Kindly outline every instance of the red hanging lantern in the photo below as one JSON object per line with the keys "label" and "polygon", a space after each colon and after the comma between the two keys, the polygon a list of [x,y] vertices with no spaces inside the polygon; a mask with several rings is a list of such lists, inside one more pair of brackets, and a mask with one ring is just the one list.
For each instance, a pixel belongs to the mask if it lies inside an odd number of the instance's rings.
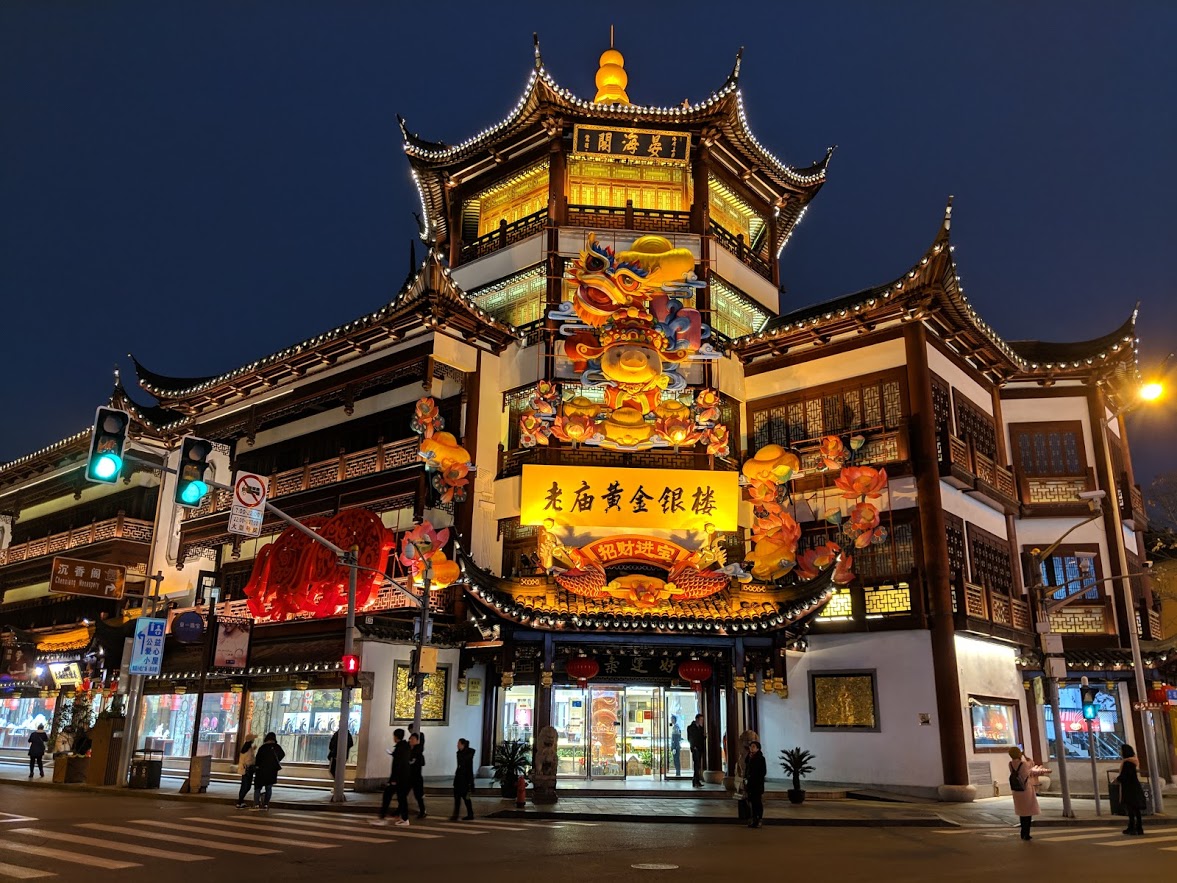
{"label": "red hanging lantern", "polygon": [[679,677],[691,683],[693,688],[697,693],[702,691],[702,683],[710,678],[714,670],[710,663],[695,659],[690,659],[679,664],[678,669]]}
{"label": "red hanging lantern", "polygon": [[20,705],[20,699],[13,697],[15,698],[10,698],[7,702],[7,707],[12,710],[17,710]]}
{"label": "red hanging lantern", "polygon": [[583,656],[577,656],[568,661],[566,669],[569,676],[576,679],[578,686],[583,689],[587,686],[588,680],[596,676],[600,670],[600,666],[596,659]]}
{"label": "red hanging lantern", "polygon": [[232,709],[234,705],[234,693],[221,693],[221,709],[227,711]]}
{"label": "red hanging lantern", "polygon": [[181,695],[173,695],[172,699],[171,710],[174,711],[180,711],[184,700],[184,697]]}

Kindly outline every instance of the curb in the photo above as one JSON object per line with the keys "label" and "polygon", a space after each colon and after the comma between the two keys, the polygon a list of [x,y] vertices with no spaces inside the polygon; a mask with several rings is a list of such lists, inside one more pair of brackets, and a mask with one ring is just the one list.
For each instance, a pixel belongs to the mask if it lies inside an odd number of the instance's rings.
{"label": "curb", "polygon": [[[641,823],[660,824],[727,825],[747,826],[747,821],[731,816],[639,816],[622,814],[567,812],[531,812],[515,810],[502,810],[490,814],[488,818],[505,820],[560,821],[632,822],[638,819]],[[793,826],[816,827],[907,827],[944,828],[961,827],[957,823],[938,817],[898,819],[767,818],[762,819],[763,826],[782,827]]]}

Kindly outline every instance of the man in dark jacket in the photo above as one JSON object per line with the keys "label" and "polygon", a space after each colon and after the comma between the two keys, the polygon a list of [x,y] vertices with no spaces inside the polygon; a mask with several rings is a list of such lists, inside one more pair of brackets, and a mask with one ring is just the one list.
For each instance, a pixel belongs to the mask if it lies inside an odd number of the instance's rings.
{"label": "man in dark jacket", "polygon": [[423,769],[425,765],[422,740],[418,734],[409,735],[411,778],[411,789],[418,807],[417,817],[421,819],[427,817],[424,801],[424,792]]}
{"label": "man in dark jacket", "polygon": [[403,729],[398,728],[393,731],[394,747],[390,753],[392,757],[390,776],[384,790],[381,807],[378,819],[372,820],[371,824],[379,826],[385,825],[392,796],[395,792],[397,799],[397,813],[398,817],[395,826],[409,826],[407,797],[411,787],[411,751]]}
{"label": "man in dark jacket", "polygon": [[39,724],[36,730],[29,735],[28,740],[30,746],[28,750],[30,772],[28,777],[32,780],[34,773],[34,766],[39,767],[41,777],[44,778],[44,769],[43,760],[48,740],[44,724]]}
{"label": "man in dark jacket", "polygon": [[[330,774],[334,777],[336,769],[336,762],[339,731],[337,730],[331,737],[329,741],[328,752],[328,758]],[[349,754],[354,744],[353,738],[349,730],[347,737],[347,749]]]}
{"label": "man in dark jacket", "polygon": [[758,741],[750,741],[748,749],[748,754],[745,764],[744,793],[749,803],[751,819],[748,826],[752,828],[760,828],[763,815],[763,797],[767,772],[766,761]]}
{"label": "man in dark jacket", "polygon": [[454,808],[450,821],[458,821],[461,804],[464,800],[466,810],[465,820],[473,820],[474,816],[470,795],[473,790],[475,781],[473,763],[475,752],[469,745],[468,740],[459,738],[457,748],[457,764],[453,783],[454,799]]}
{"label": "man in dark jacket", "polygon": [[277,780],[278,773],[282,767],[281,761],[285,758],[284,749],[278,744],[275,732],[266,733],[263,743],[256,751],[254,765],[255,810],[268,811],[273,788]]}
{"label": "man in dark jacket", "polygon": [[702,778],[706,744],[706,737],[703,722],[703,714],[696,714],[694,721],[687,727],[687,737],[692,757],[693,771],[693,787],[703,787]]}

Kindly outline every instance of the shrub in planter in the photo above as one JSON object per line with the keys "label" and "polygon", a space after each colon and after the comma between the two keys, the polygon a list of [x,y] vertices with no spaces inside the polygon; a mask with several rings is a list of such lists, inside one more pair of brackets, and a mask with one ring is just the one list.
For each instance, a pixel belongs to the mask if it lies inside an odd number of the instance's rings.
{"label": "shrub in planter", "polygon": [[809,763],[816,758],[810,752],[797,747],[792,749],[782,749],[780,755],[780,763],[783,771],[792,778],[793,787],[787,791],[790,802],[794,804],[801,804],[805,797],[805,791],[801,789],[800,779],[804,775],[814,772],[815,768]]}
{"label": "shrub in planter", "polygon": [[531,765],[530,747],[527,741],[509,741],[501,743],[495,747],[492,757],[492,765],[494,773],[492,781],[500,783],[502,795],[506,798],[514,798],[519,777],[527,778]]}

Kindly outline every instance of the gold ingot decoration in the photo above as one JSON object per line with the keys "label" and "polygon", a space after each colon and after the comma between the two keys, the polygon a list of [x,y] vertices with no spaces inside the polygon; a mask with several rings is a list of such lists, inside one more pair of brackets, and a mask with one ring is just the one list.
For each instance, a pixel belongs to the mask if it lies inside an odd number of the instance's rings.
{"label": "gold ingot decoration", "polygon": [[782,483],[800,470],[800,460],[796,455],[777,444],[769,444],[759,449],[742,467],[743,474],[751,481]]}
{"label": "gold ingot decoration", "polygon": [[459,444],[455,436],[451,432],[436,432],[432,437],[422,439],[419,449],[420,453],[426,460],[428,468],[435,470],[443,470],[453,464],[465,464],[470,462],[470,453]]}
{"label": "gold ingot decoration", "polygon": [[595,418],[601,409],[601,404],[592,401],[583,395],[578,395],[563,403],[562,408],[562,413],[567,417],[582,417]]}
{"label": "gold ingot decoration", "polygon": [[606,437],[622,445],[631,446],[638,446],[648,444],[653,432],[653,426],[645,421],[640,411],[631,407],[622,407],[614,410],[604,422],[602,428]]}

